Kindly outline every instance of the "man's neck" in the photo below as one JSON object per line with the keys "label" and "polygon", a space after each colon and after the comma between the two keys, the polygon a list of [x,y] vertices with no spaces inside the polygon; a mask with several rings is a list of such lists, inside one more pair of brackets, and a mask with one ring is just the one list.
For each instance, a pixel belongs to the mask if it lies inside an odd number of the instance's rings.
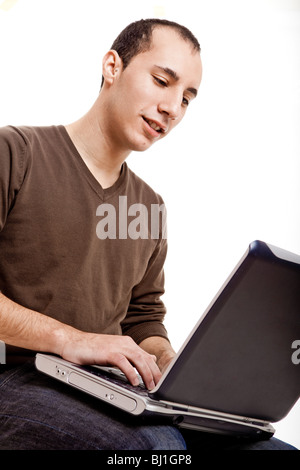
{"label": "man's neck", "polygon": [[125,153],[117,152],[110,143],[99,123],[99,120],[95,119],[93,107],[90,112],[77,121],[65,126],[68,133],[79,154],[93,175],[104,189],[110,187],[116,182],[120,175],[121,168],[123,163],[130,152]]}

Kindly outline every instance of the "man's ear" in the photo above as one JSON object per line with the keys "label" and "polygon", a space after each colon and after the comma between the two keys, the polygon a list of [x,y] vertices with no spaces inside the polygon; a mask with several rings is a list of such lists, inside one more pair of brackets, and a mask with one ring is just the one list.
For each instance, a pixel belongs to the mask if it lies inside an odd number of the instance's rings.
{"label": "man's ear", "polygon": [[102,65],[102,74],[105,82],[109,84],[112,84],[122,71],[122,60],[119,55],[115,50],[111,50],[107,52],[103,58]]}

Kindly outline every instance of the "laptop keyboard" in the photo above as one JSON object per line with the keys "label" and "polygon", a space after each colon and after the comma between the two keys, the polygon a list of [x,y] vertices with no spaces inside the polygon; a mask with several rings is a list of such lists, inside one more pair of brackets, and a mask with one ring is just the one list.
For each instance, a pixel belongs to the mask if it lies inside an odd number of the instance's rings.
{"label": "laptop keyboard", "polygon": [[104,378],[110,382],[120,386],[128,390],[130,390],[143,396],[148,396],[148,391],[143,383],[142,378],[137,374],[140,381],[139,385],[135,386],[129,383],[127,378],[124,373],[119,370],[115,368],[106,367],[98,366],[84,366],[83,368],[88,371],[97,376]]}

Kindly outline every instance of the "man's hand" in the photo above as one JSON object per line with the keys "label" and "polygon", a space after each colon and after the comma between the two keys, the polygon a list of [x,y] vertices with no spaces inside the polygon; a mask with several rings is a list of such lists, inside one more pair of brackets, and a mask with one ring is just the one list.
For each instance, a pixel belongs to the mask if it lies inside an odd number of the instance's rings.
{"label": "man's hand", "polygon": [[139,372],[146,386],[149,390],[153,389],[161,377],[161,373],[156,361],[156,356],[147,352],[140,347],[128,336],[109,335],[86,333],[78,332],[77,337],[70,341],[66,342],[60,353],[61,356],[65,359],[78,364],[89,364],[106,365],[118,367],[126,376],[129,381],[132,385],[138,385],[139,381],[135,369]]}
{"label": "man's hand", "polygon": [[165,371],[169,364],[175,356],[176,354],[169,341],[162,337],[158,337],[152,336],[154,337],[149,337],[144,340],[140,343],[140,347],[146,351],[150,354],[155,355],[157,359],[157,364],[159,368],[162,373]]}

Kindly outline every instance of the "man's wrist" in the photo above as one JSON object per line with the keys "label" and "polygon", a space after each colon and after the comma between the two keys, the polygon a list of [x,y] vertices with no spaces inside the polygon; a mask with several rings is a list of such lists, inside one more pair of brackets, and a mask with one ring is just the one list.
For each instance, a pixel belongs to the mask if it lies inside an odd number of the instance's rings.
{"label": "man's wrist", "polygon": [[144,340],[140,343],[140,347],[149,353],[155,355],[157,359],[157,364],[161,372],[163,372],[169,364],[176,354],[170,343],[166,338],[160,337],[149,337]]}
{"label": "man's wrist", "polygon": [[161,372],[164,372],[165,370],[168,366],[175,356],[175,353],[171,347],[171,350],[164,351],[157,360],[157,364]]}

